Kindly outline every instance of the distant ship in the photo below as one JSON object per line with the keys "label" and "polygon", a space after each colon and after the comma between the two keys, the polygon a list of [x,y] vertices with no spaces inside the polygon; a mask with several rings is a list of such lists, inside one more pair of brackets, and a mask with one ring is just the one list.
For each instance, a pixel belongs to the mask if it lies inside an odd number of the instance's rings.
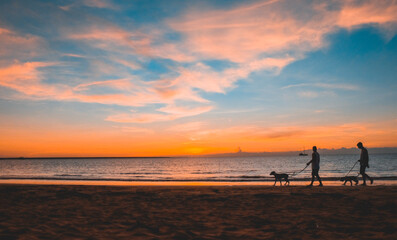
{"label": "distant ship", "polygon": [[307,156],[309,155],[305,153],[305,150],[302,151],[304,152],[299,153],[299,156]]}

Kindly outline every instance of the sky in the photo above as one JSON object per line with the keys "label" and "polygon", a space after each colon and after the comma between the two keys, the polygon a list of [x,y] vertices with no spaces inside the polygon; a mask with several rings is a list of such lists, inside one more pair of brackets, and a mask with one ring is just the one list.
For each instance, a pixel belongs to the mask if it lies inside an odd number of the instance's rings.
{"label": "sky", "polygon": [[397,1],[336,1],[276,0],[254,1],[205,0],[197,1],[175,0],[159,1],[83,0],[79,1],[63,0],[53,1],[1,0],[0,8],[0,157],[87,156],[160,156],[236,152],[240,148],[246,152],[299,151],[316,145],[320,148],[354,147],[359,140],[369,147],[397,147]]}

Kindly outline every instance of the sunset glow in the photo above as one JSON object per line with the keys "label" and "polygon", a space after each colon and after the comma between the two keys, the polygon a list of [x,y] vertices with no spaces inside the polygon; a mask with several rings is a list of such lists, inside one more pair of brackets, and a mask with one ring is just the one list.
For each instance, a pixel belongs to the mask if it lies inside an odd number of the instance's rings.
{"label": "sunset glow", "polygon": [[397,5],[396,1],[298,1],[276,0],[254,1],[120,1],[116,0],[48,1],[7,0],[0,2],[0,157],[93,156],[168,156],[236,152],[239,146],[245,152],[297,151],[316,145],[320,148],[354,147],[359,140],[369,147],[397,147]]}

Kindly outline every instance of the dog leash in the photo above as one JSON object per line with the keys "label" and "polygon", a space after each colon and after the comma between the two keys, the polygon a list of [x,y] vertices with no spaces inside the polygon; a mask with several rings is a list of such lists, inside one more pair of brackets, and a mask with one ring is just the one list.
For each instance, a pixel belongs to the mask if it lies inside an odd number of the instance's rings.
{"label": "dog leash", "polygon": [[[345,176],[345,177],[352,171],[355,166],[359,161],[356,161],[352,168],[349,170]],[[358,173],[357,177],[359,175]]]}
{"label": "dog leash", "polygon": [[293,176],[298,175],[299,174],[305,170],[309,165],[305,165],[307,166],[300,171],[296,173],[297,172],[294,172],[290,175]]}

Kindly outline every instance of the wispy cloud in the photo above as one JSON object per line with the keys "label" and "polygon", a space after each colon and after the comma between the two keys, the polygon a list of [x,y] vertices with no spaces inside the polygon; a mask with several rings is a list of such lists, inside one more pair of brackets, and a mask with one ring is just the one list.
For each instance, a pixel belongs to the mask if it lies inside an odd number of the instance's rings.
{"label": "wispy cloud", "polygon": [[116,5],[110,0],[82,0],[83,4],[90,7],[101,8],[106,8],[115,9],[116,7]]}
{"label": "wispy cloud", "polygon": [[127,79],[118,79],[114,80],[110,80],[102,81],[91,82],[77,85],[72,89],[76,91],[81,91],[90,89],[92,87],[97,86],[101,87],[104,86],[108,86],[112,88],[119,89],[133,88],[135,86]]}
{"label": "wispy cloud", "polygon": [[30,62],[22,64],[17,63],[0,69],[0,85],[6,87],[7,87],[24,94],[28,96],[32,96],[40,98],[49,97],[55,97],[58,91],[56,86],[47,85],[41,83],[42,75],[40,68],[47,67],[55,64],[54,63],[42,62]]}
{"label": "wispy cloud", "polygon": [[126,50],[133,51],[138,54],[148,55],[150,51],[150,45],[151,39],[147,35],[143,33],[138,31],[130,32],[124,30],[116,26],[109,24],[108,25],[96,26],[91,26],[83,28],[79,31],[76,31],[76,29],[71,29],[70,33],[66,33],[66,37],[70,39],[84,41],[92,47],[99,48],[111,52],[122,52]]}
{"label": "wispy cloud", "polygon": [[112,9],[115,10],[120,8],[110,0],[80,0],[82,1],[77,1],[72,3],[72,4],[61,6],[59,6],[59,8],[65,11],[70,11],[72,8],[84,6],[94,8]]}
{"label": "wispy cloud", "polygon": [[281,89],[297,88],[308,87],[313,87],[327,89],[331,89],[348,90],[355,91],[360,89],[360,87],[356,85],[339,83],[302,83],[300,84],[294,84],[283,87]]}
{"label": "wispy cloud", "polygon": [[81,58],[85,58],[86,56],[79,54],[66,53],[62,55],[68,57]]}
{"label": "wispy cloud", "polygon": [[37,36],[29,34],[24,34],[18,33],[9,29],[0,27],[0,66],[9,65],[12,60],[18,61],[19,60],[29,60],[39,56],[46,53],[45,43],[43,39]]}
{"label": "wispy cloud", "polygon": [[338,16],[337,22],[338,26],[350,29],[357,27],[364,24],[375,24],[381,26],[382,29],[385,30],[386,35],[390,36],[394,35],[396,31],[397,15],[396,16],[397,9],[397,5],[395,1],[366,1],[362,2],[358,1],[346,1],[347,4],[342,8]]}

